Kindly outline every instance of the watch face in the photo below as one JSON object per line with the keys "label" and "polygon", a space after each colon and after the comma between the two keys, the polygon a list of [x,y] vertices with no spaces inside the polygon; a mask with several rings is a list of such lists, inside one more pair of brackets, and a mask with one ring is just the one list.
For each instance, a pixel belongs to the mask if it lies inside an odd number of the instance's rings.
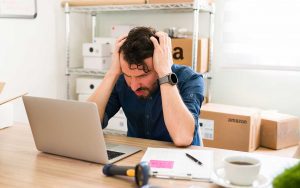
{"label": "watch face", "polygon": [[176,85],[178,81],[178,79],[175,73],[171,73],[165,76],[162,76],[164,77],[158,79],[160,85],[166,83],[168,83],[172,85]]}
{"label": "watch face", "polygon": [[176,83],[177,85],[178,79],[175,73],[171,73],[173,74],[170,74],[170,80],[174,86]]}

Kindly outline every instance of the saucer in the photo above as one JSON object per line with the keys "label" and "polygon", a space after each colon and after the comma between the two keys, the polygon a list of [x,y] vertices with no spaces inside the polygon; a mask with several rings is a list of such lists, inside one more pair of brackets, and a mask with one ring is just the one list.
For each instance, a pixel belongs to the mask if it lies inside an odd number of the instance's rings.
{"label": "saucer", "polygon": [[224,168],[218,168],[220,169],[216,169],[214,173],[212,173],[212,177],[211,178],[214,183],[221,186],[229,188],[263,188],[269,186],[271,182],[270,179],[265,176],[261,174],[259,174],[257,178],[256,178],[252,184],[253,185],[247,185],[247,186],[231,184],[228,180],[225,179],[225,175]]}

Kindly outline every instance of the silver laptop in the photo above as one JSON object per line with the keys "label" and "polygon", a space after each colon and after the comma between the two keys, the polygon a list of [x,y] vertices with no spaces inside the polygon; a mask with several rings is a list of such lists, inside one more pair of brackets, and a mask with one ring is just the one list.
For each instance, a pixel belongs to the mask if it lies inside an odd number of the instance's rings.
{"label": "silver laptop", "polygon": [[99,116],[96,104],[91,102],[82,102],[67,100],[52,99],[28,96],[23,96],[23,100],[36,146],[37,150],[49,153],[64,156],[103,164],[112,163],[137,152],[141,150],[140,148],[109,143],[106,144],[104,138]]}

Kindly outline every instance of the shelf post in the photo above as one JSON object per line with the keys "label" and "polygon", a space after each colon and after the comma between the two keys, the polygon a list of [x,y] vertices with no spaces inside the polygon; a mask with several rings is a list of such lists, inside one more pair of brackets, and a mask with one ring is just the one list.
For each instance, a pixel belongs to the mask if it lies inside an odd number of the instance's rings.
{"label": "shelf post", "polygon": [[66,83],[66,98],[69,99],[70,99],[70,76],[69,72],[70,64],[70,10],[69,3],[65,3],[65,19],[66,39],[66,67],[65,74],[67,78]]}
{"label": "shelf post", "polygon": [[208,69],[209,73],[207,79],[207,101],[208,103],[211,102],[211,85],[211,81],[212,77],[211,75],[213,55],[213,49],[214,27],[214,18],[215,6],[213,2],[212,4],[212,9],[210,13],[210,26],[209,43],[209,56]]}
{"label": "shelf post", "polygon": [[92,18],[92,41],[94,41],[96,34],[96,28],[97,24],[96,23],[96,19],[97,13],[96,12],[92,12],[91,14]]}
{"label": "shelf post", "polygon": [[199,0],[194,0],[193,7],[193,33],[192,50],[192,69],[195,71],[197,71],[197,67],[198,45],[198,40],[199,22],[199,10],[200,4]]}

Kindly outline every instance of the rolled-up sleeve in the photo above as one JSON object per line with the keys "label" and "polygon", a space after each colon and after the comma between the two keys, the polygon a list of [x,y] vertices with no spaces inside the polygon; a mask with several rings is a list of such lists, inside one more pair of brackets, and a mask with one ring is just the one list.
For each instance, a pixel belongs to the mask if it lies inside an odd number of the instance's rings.
{"label": "rolled-up sleeve", "polygon": [[198,135],[198,130],[199,126],[198,122],[198,118],[200,114],[200,110],[202,103],[204,99],[204,81],[202,75],[194,73],[192,75],[190,71],[188,71],[182,75],[185,75],[181,77],[179,81],[178,86],[182,99],[186,106],[192,114],[194,118],[195,122],[194,138],[192,144],[194,145],[198,145],[200,144],[200,140],[199,140],[201,135]]}

